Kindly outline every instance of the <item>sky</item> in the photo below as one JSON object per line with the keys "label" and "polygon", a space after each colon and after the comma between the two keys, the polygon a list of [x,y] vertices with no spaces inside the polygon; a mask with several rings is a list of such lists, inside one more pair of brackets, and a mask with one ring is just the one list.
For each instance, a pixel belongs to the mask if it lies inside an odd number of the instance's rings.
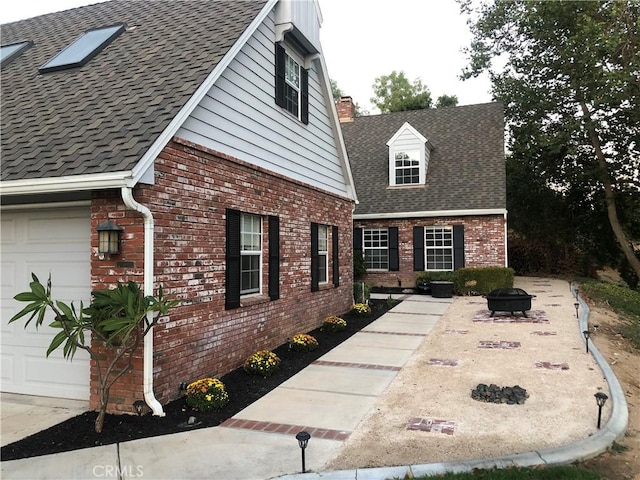
{"label": "sky", "polygon": [[[351,96],[360,107],[372,114],[378,113],[369,100],[374,95],[372,86],[376,78],[394,71],[403,71],[411,83],[418,78],[428,88],[434,101],[442,94],[456,95],[460,105],[483,103],[491,101],[490,82],[487,76],[464,81],[458,78],[467,63],[466,57],[460,50],[469,44],[470,36],[465,17],[460,14],[458,4],[453,0],[319,0],[323,21],[320,37],[329,76],[347,96]],[[6,23],[43,14],[95,3],[101,0],[18,0],[4,2],[0,10],[0,23]]]}

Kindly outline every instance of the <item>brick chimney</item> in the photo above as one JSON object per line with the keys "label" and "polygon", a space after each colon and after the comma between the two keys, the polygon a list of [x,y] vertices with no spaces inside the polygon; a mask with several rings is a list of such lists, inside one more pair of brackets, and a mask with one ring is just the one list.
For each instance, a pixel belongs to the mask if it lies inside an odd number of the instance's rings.
{"label": "brick chimney", "polygon": [[339,119],[340,123],[349,122],[353,122],[355,115],[355,106],[350,96],[342,96],[336,105]]}

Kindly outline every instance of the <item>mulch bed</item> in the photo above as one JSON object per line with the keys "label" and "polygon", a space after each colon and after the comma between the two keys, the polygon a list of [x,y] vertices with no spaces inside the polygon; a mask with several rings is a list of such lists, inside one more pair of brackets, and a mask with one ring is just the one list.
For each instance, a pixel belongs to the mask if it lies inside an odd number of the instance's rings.
{"label": "mulch bed", "polygon": [[[94,423],[97,413],[89,411],[35,434],[1,448],[0,454],[2,461],[12,460],[123,442],[131,440],[175,433],[198,428],[217,426],[269,392],[326,353],[378,318],[393,306],[385,300],[371,300],[372,313],[366,316],[359,316],[351,312],[340,316],[347,321],[347,328],[341,332],[333,333],[324,332],[319,328],[308,333],[317,339],[319,346],[316,350],[309,352],[291,351],[286,343],[273,350],[282,360],[280,367],[272,376],[265,378],[248,374],[241,367],[220,378],[225,385],[231,401],[220,410],[206,413],[191,411],[182,397],[164,406],[165,417],[153,416],[150,412],[141,416],[129,415],[106,415],[103,432],[99,434],[94,431]],[[199,423],[196,427],[184,427],[190,416],[196,416]]]}

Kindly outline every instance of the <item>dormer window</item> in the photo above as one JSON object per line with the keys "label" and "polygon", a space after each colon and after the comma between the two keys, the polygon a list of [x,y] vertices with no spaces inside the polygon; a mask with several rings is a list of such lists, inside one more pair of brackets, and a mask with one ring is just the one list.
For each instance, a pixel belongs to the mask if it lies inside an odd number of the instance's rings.
{"label": "dormer window", "polygon": [[83,66],[100,52],[125,30],[126,26],[123,23],[111,26],[87,31],[46,63],[39,69],[40,73],[48,72],[67,69]]}
{"label": "dormer window", "polygon": [[275,60],[276,72],[275,78],[276,90],[275,100],[277,105],[283,108],[303,123],[308,125],[308,70],[302,67],[303,60],[297,57],[293,52],[286,49],[280,44],[276,44],[276,58]]}
{"label": "dormer window", "polygon": [[405,123],[387,143],[389,150],[389,186],[419,186],[426,184],[426,175],[431,146],[427,139],[408,123]]}

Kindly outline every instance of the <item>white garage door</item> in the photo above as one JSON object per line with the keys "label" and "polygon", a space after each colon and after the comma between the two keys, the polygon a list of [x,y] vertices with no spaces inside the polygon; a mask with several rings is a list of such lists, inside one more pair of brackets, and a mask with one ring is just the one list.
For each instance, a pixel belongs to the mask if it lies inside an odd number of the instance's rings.
{"label": "white garage door", "polygon": [[32,271],[44,285],[51,273],[53,298],[67,303],[74,301],[77,308],[81,299],[86,305],[90,298],[90,207],[75,207],[71,208],[51,208],[36,210],[4,210],[1,215],[1,312],[2,317],[1,390],[6,392],[88,400],[90,375],[89,358],[85,351],[78,350],[72,362],[62,357],[62,350],[53,352],[47,359],[46,351],[53,337],[59,330],[48,327],[54,316],[49,315],[37,331],[32,323],[25,330],[24,319],[8,324],[8,320],[27,304],[12,299],[16,293],[28,290]]}

